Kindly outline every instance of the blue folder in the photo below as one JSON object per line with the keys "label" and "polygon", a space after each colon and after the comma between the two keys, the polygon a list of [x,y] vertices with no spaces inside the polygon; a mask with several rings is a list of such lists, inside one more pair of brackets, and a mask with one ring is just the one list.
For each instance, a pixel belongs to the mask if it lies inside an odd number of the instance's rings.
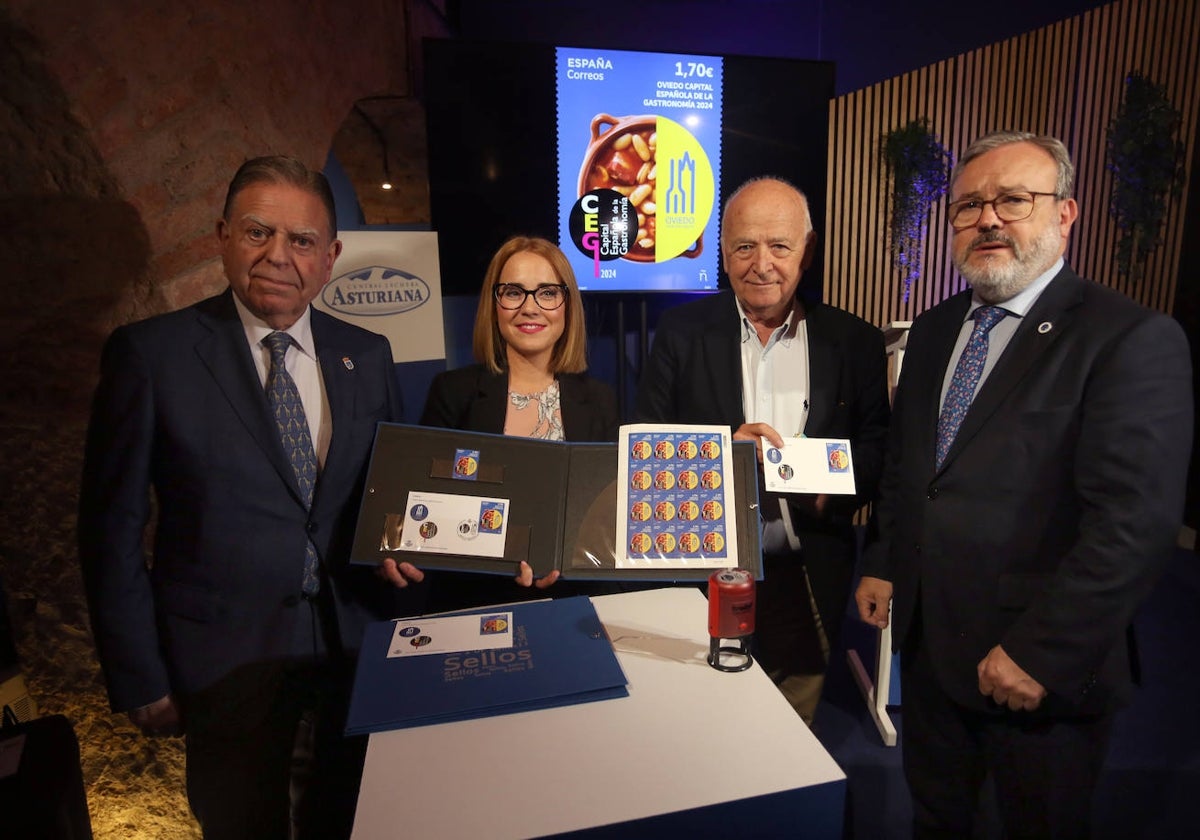
{"label": "blue folder", "polygon": [[515,643],[511,649],[387,658],[396,622],[376,622],[368,626],[359,656],[346,727],[348,736],[628,696],[627,681],[590,599],[581,596],[553,600],[526,602],[463,613],[480,614],[512,611]]}

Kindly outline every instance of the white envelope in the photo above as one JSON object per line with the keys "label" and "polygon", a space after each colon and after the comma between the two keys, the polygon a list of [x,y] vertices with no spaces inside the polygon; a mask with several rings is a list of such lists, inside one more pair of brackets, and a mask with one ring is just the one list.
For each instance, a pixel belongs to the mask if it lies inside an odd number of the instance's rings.
{"label": "white envelope", "polygon": [[796,437],[784,438],[784,447],[775,447],[765,438],[761,439],[764,456],[763,465],[766,490],[772,492],[816,493],[852,495],[856,492],[850,441],[846,439]]}
{"label": "white envelope", "polygon": [[510,505],[509,500],[474,496],[411,491],[408,496],[399,548],[408,551],[423,551],[482,557],[503,558]]}
{"label": "white envelope", "polygon": [[387,658],[510,648],[513,644],[513,624],[511,612],[499,611],[494,613],[424,618],[403,619],[396,622]]}

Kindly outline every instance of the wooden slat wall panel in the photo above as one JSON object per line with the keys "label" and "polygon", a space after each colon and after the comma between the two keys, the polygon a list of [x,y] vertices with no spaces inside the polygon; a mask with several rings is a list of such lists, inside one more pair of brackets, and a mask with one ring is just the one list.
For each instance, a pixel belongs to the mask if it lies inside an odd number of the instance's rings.
{"label": "wooden slat wall panel", "polygon": [[1113,181],[1106,167],[1106,130],[1120,103],[1125,75],[1135,70],[1164,85],[1173,104],[1184,115],[1181,135],[1189,165],[1195,151],[1200,96],[1200,0],[1120,0],[1090,12],[839,97],[831,105],[825,246],[825,299],[879,325],[911,318],[964,287],[949,258],[950,235],[943,202],[933,208],[924,248],[922,275],[904,303],[902,277],[892,267],[887,245],[888,192],[879,148],[884,133],[924,116],[943,144],[957,155],[977,136],[1003,128],[1053,134],[1065,142],[1077,167],[1075,194],[1081,209],[1066,255],[1075,270],[1162,312],[1172,311],[1182,248],[1186,192],[1170,202],[1162,244],[1150,257],[1138,282],[1117,275],[1113,248],[1118,232],[1107,211]]}

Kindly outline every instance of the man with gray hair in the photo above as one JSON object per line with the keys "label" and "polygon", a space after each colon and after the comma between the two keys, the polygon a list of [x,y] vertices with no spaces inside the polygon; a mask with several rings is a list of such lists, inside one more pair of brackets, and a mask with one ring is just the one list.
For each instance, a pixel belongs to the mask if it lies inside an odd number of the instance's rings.
{"label": "man with gray hair", "polygon": [[677,307],[663,314],[639,388],[636,414],[641,422],[717,424],[730,426],[735,440],[753,440],[760,449],[764,437],[777,446],[792,436],[849,438],[857,496],[760,494],[765,578],[758,591],[755,645],[758,660],[804,720],[813,721],[829,656],[835,651],[852,584],[856,545],[852,524],[853,513],[874,495],[880,472],[889,412],[882,331],[842,310],[799,296],[800,279],[815,255],[816,237],[805,195],[782,179],[766,177],[745,182],[727,200],[722,218],[722,262],[732,288]]}
{"label": "man with gray hair", "polygon": [[881,628],[891,620],[902,667],[904,768],[913,798],[915,837],[971,837],[981,784],[990,771],[1009,837],[1088,837],[1092,794],[1102,766],[1114,711],[1130,692],[1134,675],[1131,620],[1164,566],[1178,535],[1194,425],[1188,341],[1177,322],[1073,273],[1063,258],[1078,210],[1072,191],[1073,167],[1062,143],[1051,137],[1005,131],[981,138],[964,153],[953,174],[948,209],[955,267],[971,287],[917,317],[911,330],[897,393],[876,517],[878,536],[866,550],[856,599],[862,619]]}

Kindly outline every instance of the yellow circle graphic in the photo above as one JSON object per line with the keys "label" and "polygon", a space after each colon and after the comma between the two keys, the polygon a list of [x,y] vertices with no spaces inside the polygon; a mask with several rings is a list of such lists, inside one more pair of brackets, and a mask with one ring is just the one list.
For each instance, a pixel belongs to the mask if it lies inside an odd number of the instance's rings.
{"label": "yellow circle graphic", "polygon": [[715,196],[715,180],[708,156],[696,138],[682,125],[660,115],[657,119],[656,186],[654,194],[657,214],[655,262],[664,262],[691,251],[695,254],[713,209]]}

